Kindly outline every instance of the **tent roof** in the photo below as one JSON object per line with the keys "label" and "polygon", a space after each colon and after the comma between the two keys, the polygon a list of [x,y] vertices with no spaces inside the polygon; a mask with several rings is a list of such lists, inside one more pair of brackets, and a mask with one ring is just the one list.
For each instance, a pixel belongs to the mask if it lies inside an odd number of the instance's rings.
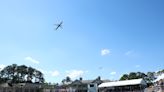
{"label": "tent roof", "polygon": [[164,74],[163,74],[159,76],[158,76],[156,80],[153,81],[156,82],[162,79],[164,79]]}
{"label": "tent roof", "polygon": [[100,88],[105,87],[109,87],[122,86],[133,85],[137,85],[141,84],[142,85],[146,85],[146,82],[142,79],[135,79],[133,80],[127,80],[123,81],[109,82],[103,83],[98,86]]}

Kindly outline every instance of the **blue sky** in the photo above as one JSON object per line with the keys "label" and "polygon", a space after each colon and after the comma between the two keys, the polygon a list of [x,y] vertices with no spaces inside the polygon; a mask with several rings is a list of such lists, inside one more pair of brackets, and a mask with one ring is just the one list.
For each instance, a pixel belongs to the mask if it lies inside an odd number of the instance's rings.
{"label": "blue sky", "polygon": [[[114,80],[118,79],[122,74],[134,71],[148,72],[149,71],[156,71],[164,68],[163,64],[164,60],[164,9],[164,0],[94,0],[31,0],[0,0],[0,5],[0,68],[15,63],[19,65],[24,64],[28,66],[31,66],[42,71],[45,76],[47,82],[59,82],[68,75],[73,79],[78,79],[79,77],[83,77],[83,79],[93,79],[100,75],[104,79],[109,79]],[[63,21],[63,29],[56,30],[54,25],[61,21]]]}

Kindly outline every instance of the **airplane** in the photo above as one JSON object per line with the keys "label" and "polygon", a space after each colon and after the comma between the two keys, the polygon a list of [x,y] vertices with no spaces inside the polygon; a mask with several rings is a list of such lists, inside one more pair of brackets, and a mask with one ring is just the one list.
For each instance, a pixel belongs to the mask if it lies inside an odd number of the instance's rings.
{"label": "airplane", "polygon": [[62,21],[58,24],[54,24],[57,26],[55,30],[58,30],[59,27],[62,28],[63,21]]}

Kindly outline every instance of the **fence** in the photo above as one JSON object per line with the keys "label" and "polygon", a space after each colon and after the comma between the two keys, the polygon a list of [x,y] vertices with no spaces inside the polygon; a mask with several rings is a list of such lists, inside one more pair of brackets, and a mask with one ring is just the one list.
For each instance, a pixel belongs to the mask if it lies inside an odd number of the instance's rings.
{"label": "fence", "polygon": [[48,89],[44,88],[25,88],[21,87],[23,88],[17,87],[0,87],[0,92],[75,92],[75,90],[71,89],[61,89],[47,88]]}
{"label": "fence", "polygon": [[[16,87],[0,87],[0,92],[75,92],[75,90],[65,89],[48,89],[34,88],[22,88],[18,87],[20,88]],[[164,86],[153,86],[155,87],[147,88],[143,91],[145,92],[164,92]],[[141,91],[116,91],[105,90],[101,91],[98,92],[102,92],[144,92],[140,90]],[[80,91],[78,92],[82,92],[84,91]]]}
{"label": "fence", "polygon": [[152,86],[154,87],[146,88],[144,92],[164,92],[164,86]]}
{"label": "fence", "polygon": [[37,88],[25,88],[11,87],[0,87],[0,92],[43,92],[41,89]]}

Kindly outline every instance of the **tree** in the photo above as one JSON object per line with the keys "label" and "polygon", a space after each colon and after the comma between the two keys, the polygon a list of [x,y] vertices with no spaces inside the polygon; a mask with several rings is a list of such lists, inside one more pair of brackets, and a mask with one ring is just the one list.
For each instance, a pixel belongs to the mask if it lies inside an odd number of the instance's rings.
{"label": "tree", "polygon": [[44,82],[44,78],[42,73],[39,71],[31,67],[28,67],[24,65],[21,65],[19,66],[15,64],[11,64],[13,65],[10,65],[4,68],[4,69],[0,71],[0,82],[7,82],[9,80],[13,83],[24,83],[28,82],[32,83],[33,82],[32,79],[38,80],[34,82],[42,83]]}
{"label": "tree", "polygon": [[26,80],[25,81],[25,76],[26,76],[28,72],[27,69],[28,67],[24,65],[19,65],[21,66],[17,66],[17,76],[19,77],[18,81],[21,82],[25,82]]}
{"label": "tree", "polygon": [[137,78],[142,78],[143,79],[147,77],[147,75],[146,74],[141,72],[137,72],[136,75],[137,73]]}
{"label": "tree", "polygon": [[129,74],[129,78],[127,79],[138,79],[137,74],[138,73],[132,72]]}
{"label": "tree", "polygon": [[157,75],[160,75],[164,73],[164,69],[159,71],[158,70]]}
{"label": "tree", "polygon": [[31,67],[28,67],[27,70],[27,82],[31,83],[34,76],[35,69]]}
{"label": "tree", "polygon": [[129,78],[128,74],[124,74],[120,79],[121,80],[128,80],[128,76]]}
{"label": "tree", "polygon": [[67,79],[63,79],[61,82],[63,83],[61,84],[65,84],[66,80]]}
{"label": "tree", "polygon": [[141,78],[144,79],[148,76],[144,73],[140,72],[130,72],[129,74],[125,74],[119,79],[122,80],[126,80],[137,79]]}
{"label": "tree", "polygon": [[16,73],[17,65],[16,64],[12,64],[12,65],[6,67],[2,70],[1,71],[0,73],[2,78],[6,78],[11,80],[15,78],[14,77]]}
{"label": "tree", "polygon": [[63,84],[66,84],[72,81],[70,77],[68,76],[61,81]]}
{"label": "tree", "polygon": [[81,81],[84,79],[81,77],[78,79]]}
{"label": "tree", "polygon": [[66,82],[71,82],[71,79],[68,75],[66,78]]}
{"label": "tree", "polygon": [[38,83],[42,83],[46,80],[44,80],[42,72],[41,72],[37,70],[35,70],[35,76],[34,74],[35,78],[35,82]]}
{"label": "tree", "polygon": [[156,79],[155,72],[147,72],[147,77],[145,79],[147,83],[152,83],[154,79],[155,80]]}

